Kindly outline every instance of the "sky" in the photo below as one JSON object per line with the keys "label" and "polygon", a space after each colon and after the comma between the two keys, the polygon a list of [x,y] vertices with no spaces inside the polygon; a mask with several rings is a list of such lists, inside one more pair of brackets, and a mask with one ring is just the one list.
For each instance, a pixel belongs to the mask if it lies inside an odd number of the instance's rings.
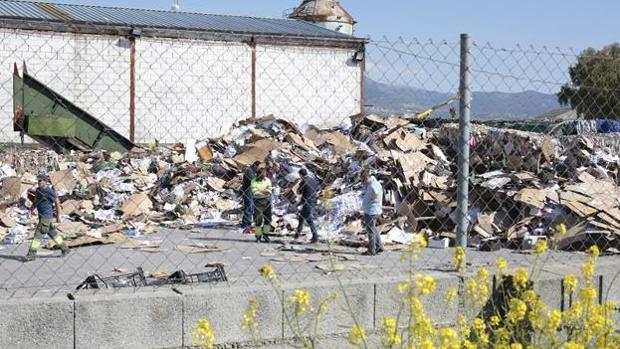
{"label": "sky", "polygon": [[[512,48],[517,44],[524,46],[572,48],[578,51],[588,47],[600,48],[607,44],[620,40],[617,25],[617,17],[620,12],[620,0],[595,0],[587,3],[582,0],[428,0],[423,1],[405,0],[341,0],[340,3],[357,19],[356,35],[365,37],[378,38],[384,36],[395,37],[457,41],[460,33],[468,32],[476,42],[490,42],[496,47]],[[179,0],[183,11],[266,17],[282,17],[284,11],[299,4],[301,0]],[[46,0],[50,2],[158,9],[170,10],[173,0]]]}

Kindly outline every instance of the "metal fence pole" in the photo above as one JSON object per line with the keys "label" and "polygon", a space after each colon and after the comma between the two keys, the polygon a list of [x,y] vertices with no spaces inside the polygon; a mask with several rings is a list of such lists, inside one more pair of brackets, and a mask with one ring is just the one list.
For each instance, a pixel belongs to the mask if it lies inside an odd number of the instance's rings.
{"label": "metal fence pole", "polygon": [[469,168],[469,160],[470,154],[469,150],[470,128],[471,95],[470,44],[470,39],[468,34],[461,34],[460,39],[460,84],[459,88],[460,102],[459,138],[458,177],[457,206],[458,221],[457,224],[457,242],[458,246],[467,247],[467,232],[469,224],[468,214]]}

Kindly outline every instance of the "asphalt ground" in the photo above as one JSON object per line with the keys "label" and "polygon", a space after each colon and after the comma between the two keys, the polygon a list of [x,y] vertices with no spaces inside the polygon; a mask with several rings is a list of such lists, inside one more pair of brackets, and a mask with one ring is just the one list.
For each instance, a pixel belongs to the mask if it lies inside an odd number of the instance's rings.
{"label": "asphalt ground", "polygon": [[[245,235],[235,228],[176,230],[162,228],[151,234],[127,239],[124,244],[97,245],[73,248],[71,254],[61,259],[60,251],[41,249],[36,261],[26,262],[22,260],[28,249],[29,241],[16,245],[0,245],[0,296],[7,297],[56,295],[60,293],[71,292],[90,275],[97,274],[104,277],[134,272],[139,266],[148,274],[163,276],[182,270],[187,274],[202,273],[214,269],[206,265],[222,263],[230,286],[248,285],[264,283],[257,270],[264,263],[268,263],[277,271],[280,281],[292,283],[332,279],[335,271],[343,279],[362,279],[377,277],[407,275],[409,266],[401,260],[403,255],[402,245],[386,246],[386,251],[376,256],[362,256],[363,249],[323,243],[310,244],[303,237],[298,241],[290,237],[272,237],[270,243],[257,243],[252,235]],[[467,251],[468,267],[486,266],[492,269],[497,258],[502,256],[508,261],[509,267],[523,267],[530,268],[535,264],[543,265],[552,273],[557,266],[573,267],[576,274],[585,254],[578,252],[551,251],[541,258],[515,250],[504,249],[494,252]],[[426,248],[421,251],[415,265],[419,271],[452,272],[452,250]],[[620,261],[618,256],[604,257],[609,262]],[[188,246],[199,246],[198,250],[190,251]]]}

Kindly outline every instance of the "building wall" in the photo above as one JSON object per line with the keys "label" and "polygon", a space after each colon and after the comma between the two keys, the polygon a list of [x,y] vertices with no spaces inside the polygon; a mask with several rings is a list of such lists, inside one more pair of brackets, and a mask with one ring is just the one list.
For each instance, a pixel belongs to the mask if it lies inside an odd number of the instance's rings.
{"label": "building wall", "polygon": [[355,51],[346,49],[282,46],[258,46],[257,51],[257,115],[271,114],[291,120],[301,125],[306,123],[321,126],[334,126],[346,121],[349,116],[360,113],[360,85],[361,73],[359,65],[350,61]]}
{"label": "building wall", "polygon": [[[252,113],[252,50],[249,45],[240,43],[151,38],[138,38],[136,42],[136,119],[135,140],[139,143],[149,143],[156,139],[161,143],[183,142],[188,139],[202,139],[226,133],[235,121],[250,117]],[[118,37],[0,29],[0,65],[5,70],[0,75],[0,142],[19,141],[19,134],[12,131],[13,104],[12,69],[14,62],[26,61],[30,74],[129,139],[129,124],[130,48],[128,39]],[[310,123],[320,126],[338,125],[360,111],[360,66],[350,61],[354,50],[327,48],[259,45],[256,50],[256,116],[272,114],[300,124]]]}
{"label": "building wall", "polygon": [[19,133],[13,131],[12,123],[13,113],[13,64],[17,63],[21,73],[23,60],[25,61],[30,74],[40,81],[126,136],[129,131],[128,107],[129,103],[129,49],[126,40],[110,36],[67,34],[57,33],[0,29],[0,142],[19,142]]}
{"label": "building wall", "polygon": [[231,43],[145,38],[137,41],[136,94],[136,141],[141,142],[149,142],[154,139],[166,143],[217,136],[228,131],[235,121],[251,116],[251,50],[249,46],[239,43]]}

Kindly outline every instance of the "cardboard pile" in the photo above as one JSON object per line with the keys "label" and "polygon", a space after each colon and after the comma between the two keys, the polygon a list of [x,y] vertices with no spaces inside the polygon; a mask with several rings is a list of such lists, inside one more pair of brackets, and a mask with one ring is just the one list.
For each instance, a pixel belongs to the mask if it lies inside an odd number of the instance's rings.
{"label": "cardboard pile", "polygon": [[[300,127],[271,116],[240,121],[227,135],[218,138],[157,147],[152,149],[137,148],[126,154],[97,152],[62,154],[41,150],[20,151],[19,156],[10,152],[0,155],[0,239],[7,235],[6,244],[25,240],[24,231],[33,232],[36,218],[27,216],[37,173],[46,171],[61,198],[64,221],[58,230],[76,246],[97,243],[119,243],[134,249],[156,250],[157,246],[138,246],[125,240],[155,231],[158,226],[183,227],[237,223],[240,218],[240,188],[244,169],[252,162],[270,160],[276,189],[273,206],[274,235],[292,235],[297,227],[299,171],[303,166],[320,180],[325,198],[317,213],[321,236],[348,246],[360,247],[366,244],[364,228],[359,219],[362,188],[359,177],[363,168],[373,169],[384,188],[384,214],[379,223],[385,243],[406,244],[412,241],[414,231],[421,231],[438,242],[433,246],[446,247],[444,238],[455,239],[457,186],[458,126],[451,123],[428,129],[404,118],[371,116],[352,118],[352,127],[344,129],[320,129],[310,126]],[[481,247],[491,238],[520,247],[533,236],[553,238],[559,248],[584,248],[594,238],[607,248],[614,246],[620,233],[620,211],[618,203],[618,157],[595,148],[585,137],[563,147],[551,136],[473,125],[471,140],[470,242]],[[568,234],[551,236],[551,228],[562,222],[571,228]]]}

